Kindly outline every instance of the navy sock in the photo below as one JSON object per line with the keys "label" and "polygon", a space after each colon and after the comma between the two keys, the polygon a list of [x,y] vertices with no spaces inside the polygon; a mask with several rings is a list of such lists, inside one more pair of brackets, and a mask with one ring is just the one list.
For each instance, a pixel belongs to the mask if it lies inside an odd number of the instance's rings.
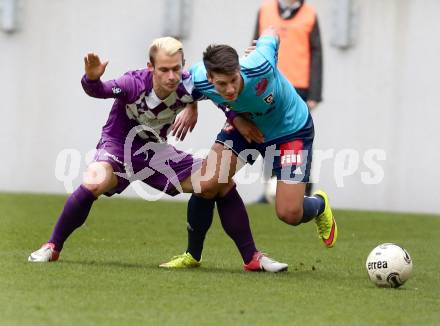
{"label": "navy sock", "polygon": [[56,251],[61,251],[64,243],[74,230],[82,225],[85,221],[89,213],[93,203],[96,199],[92,192],[82,185],[74,191],[69,197],[66,202],[63,210],[55,226],[50,239],[48,242],[54,243]]}
{"label": "navy sock", "polygon": [[203,246],[206,234],[211,226],[213,219],[213,212],[215,204],[215,199],[205,199],[193,194],[188,202],[187,215],[187,224],[188,242],[187,251],[198,261],[200,261],[203,249]]}
{"label": "navy sock", "polygon": [[302,223],[306,223],[313,219],[324,211],[325,205],[324,199],[320,196],[304,196],[303,209],[303,216],[301,222]]}

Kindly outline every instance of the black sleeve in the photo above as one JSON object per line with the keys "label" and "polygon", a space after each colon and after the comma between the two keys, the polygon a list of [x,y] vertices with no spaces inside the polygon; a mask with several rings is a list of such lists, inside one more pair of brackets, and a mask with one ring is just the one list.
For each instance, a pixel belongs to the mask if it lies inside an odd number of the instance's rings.
{"label": "black sleeve", "polygon": [[260,25],[259,27],[260,14],[260,10],[259,9],[257,16],[255,27],[253,39],[251,41],[251,45],[253,40],[257,40],[259,37],[259,29]]}
{"label": "black sleeve", "polygon": [[318,102],[322,102],[322,90],[323,68],[323,62],[321,40],[318,19],[316,18],[310,37],[311,66],[310,73],[310,83],[308,99]]}

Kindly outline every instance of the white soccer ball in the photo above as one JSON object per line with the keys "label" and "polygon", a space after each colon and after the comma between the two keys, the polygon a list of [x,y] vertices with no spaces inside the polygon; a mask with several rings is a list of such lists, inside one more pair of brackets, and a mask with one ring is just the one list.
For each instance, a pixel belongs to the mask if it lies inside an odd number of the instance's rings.
{"label": "white soccer ball", "polygon": [[379,245],[371,251],[366,261],[366,268],[370,279],[377,287],[388,287],[397,288],[404,284],[410,277],[412,273],[413,264],[410,255],[404,248],[392,243],[385,243]]}
{"label": "white soccer ball", "polygon": [[275,177],[271,177],[267,183],[266,186],[264,195],[267,202],[272,204],[275,203],[276,194],[277,182],[277,178]]}

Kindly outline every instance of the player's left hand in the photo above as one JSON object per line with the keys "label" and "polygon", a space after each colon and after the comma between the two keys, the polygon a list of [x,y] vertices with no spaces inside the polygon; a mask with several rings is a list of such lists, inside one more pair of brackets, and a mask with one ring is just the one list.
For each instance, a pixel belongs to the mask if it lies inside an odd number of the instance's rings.
{"label": "player's left hand", "polygon": [[183,141],[186,136],[188,132],[192,132],[197,122],[198,116],[197,103],[193,103],[187,105],[184,110],[179,113],[176,118],[172,128],[172,136],[175,136],[179,140]]}
{"label": "player's left hand", "polygon": [[249,120],[242,116],[239,115],[234,118],[233,122],[234,126],[246,140],[248,143],[255,142],[260,144],[264,142],[264,136],[263,134],[253,122]]}

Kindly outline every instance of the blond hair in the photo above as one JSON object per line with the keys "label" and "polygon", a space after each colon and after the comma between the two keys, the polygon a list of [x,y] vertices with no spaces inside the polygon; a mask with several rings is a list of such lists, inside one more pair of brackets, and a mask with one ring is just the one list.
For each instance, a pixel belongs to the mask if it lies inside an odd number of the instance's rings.
{"label": "blond hair", "polygon": [[179,52],[181,52],[182,56],[182,62],[183,60],[183,47],[182,43],[178,40],[172,37],[161,37],[161,38],[154,39],[149,48],[149,57],[150,61],[154,66],[154,60],[156,55],[159,50],[163,50],[167,55],[171,56]]}

